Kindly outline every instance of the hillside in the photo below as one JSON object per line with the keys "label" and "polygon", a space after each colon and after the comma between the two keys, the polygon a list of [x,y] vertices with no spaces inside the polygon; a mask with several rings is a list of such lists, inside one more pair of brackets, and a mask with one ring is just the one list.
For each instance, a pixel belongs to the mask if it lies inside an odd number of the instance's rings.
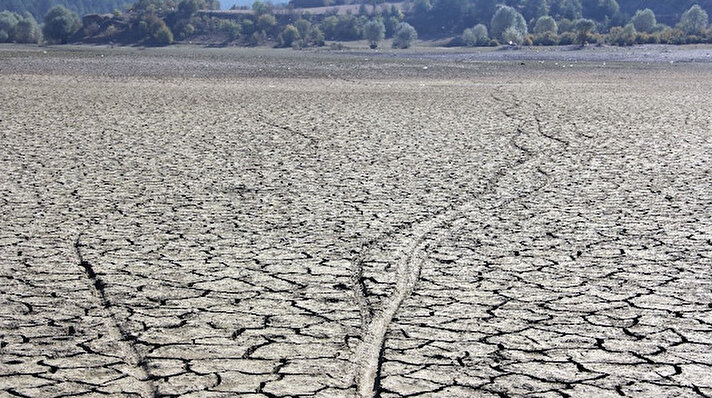
{"label": "hillside", "polygon": [[0,11],[7,10],[21,14],[28,12],[34,16],[39,22],[50,8],[56,5],[62,5],[75,12],[80,15],[92,13],[105,13],[110,12],[116,9],[121,10],[125,10],[125,5],[129,5],[133,2],[130,0],[0,0]]}

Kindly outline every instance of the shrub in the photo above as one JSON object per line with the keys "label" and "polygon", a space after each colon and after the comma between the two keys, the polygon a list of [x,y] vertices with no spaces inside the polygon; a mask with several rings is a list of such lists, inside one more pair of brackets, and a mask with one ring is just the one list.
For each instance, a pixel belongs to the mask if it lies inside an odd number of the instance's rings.
{"label": "shrub", "polygon": [[512,26],[506,29],[505,31],[501,36],[503,42],[512,45],[517,45],[522,44],[523,40],[524,40],[524,36],[521,31],[516,28]]}
{"label": "shrub", "polygon": [[689,35],[703,35],[707,27],[709,21],[707,12],[698,5],[694,5],[682,14],[680,21],[677,27],[685,33]]}
{"label": "shrub", "polygon": [[[238,39],[242,30],[242,26],[238,23],[234,21],[230,20],[222,20],[219,26],[219,30],[224,33],[227,37],[228,41],[233,41]],[[187,26],[193,26],[189,24],[186,26],[186,31],[188,30]],[[189,35],[188,32],[186,32],[186,35]]]}
{"label": "shrub", "polygon": [[557,35],[552,32],[548,31],[542,34],[538,34],[534,35],[533,42],[534,45],[542,45],[546,46],[559,44],[559,40]]}
{"label": "shrub", "polygon": [[44,37],[49,40],[55,42],[64,43],[75,33],[80,29],[81,25],[79,18],[77,14],[60,5],[51,8],[44,17],[44,25],[43,29]]}
{"label": "shrub", "polygon": [[470,29],[466,29],[463,33],[462,38],[464,42],[467,46],[484,46],[489,44],[490,39],[488,35],[487,27],[482,24],[478,24]]}
{"label": "shrub", "polygon": [[506,42],[514,40],[506,40],[504,37],[505,32],[510,29],[514,31],[508,34],[509,39],[519,37],[521,41],[527,33],[527,25],[522,15],[513,8],[508,6],[502,6],[498,8],[493,17],[490,24],[492,37],[503,40]]}
{"label": "shrub", "polygon": [[558,26],[555,20],[550,16],[546,15],[541,17],[536,21],[535,26],[533,30],[535,34],[543,34],[549,32],[554,34],[558,33]]}
{"label": "shrub", "polygon": [[638,10],[633,17],[631,21],[637,31],[640,32],[650,33],[654,30],[657,24],[656,16],[652,10],[647,8],[643,10]]}
{"label": "shrub", "polygon": [[285,26],[279,37],[280,45],[284,47],[291,47],[295,43],[299,41],[301,37],[300,38],[299,30],[293,25],[290,24]]}
{"label": "shrub", "polygon": [[405,22],[400,22],[396,28],[394,35],[392,47],[404,49],[410,47],[413,41],[417,40],[417,33],[415,29],[409,24]]}
{"label": "shrub", "polygon": [[0,33],[0,42],[13,41],[15,37],[15,30],[16,30],[21,18],[18,14],[8,11],[2,11],[0,14]]}
{"label": "shrub", "polygon": [[570,32],[565,32],[559,35],[559,44],[562,45],[570,45],[576,43],[578,37],[576,33],[572,32],[568,31]]}
{"label": "shrub", "polygon": [[270,14],[264,14],[260,15],[257,21],[257,29],[266,33],[270,33],[274,28],[278,24],[274,16]]}
{"label": "shrub", "polygon": [[311,24],[308,20],[301,18],[294,23],[294,25],[297,29],[299,33],[301,38],[305,38],[308,36],[311,29]]}
{"label": "shrub", "polygon": [[574,30],[574,22],[568,19],[560,19],[562,20],[558,21],[558,25],[559,33],[570,32]]}
{"label": "shrub", "polygon": [[28,13],[21,21],[19,21],[15,31],[15,41],[19,43],[38,43],[41,38],[40,29],[34,18]]}
{"label": "shrub", "polygon": [[624,27],[613,27],[609,32],[608,39],[609,43],[620,46],[629,46],[634,44],[637,37],[637,33],[633,24],[629,23]]}
{"label": "shrub", "polygon": [[575,27],[577,35],[577,40],[579,44],[583,46],[587,43],[589,35],[592,33],[595,27],[595,21],[588,19],[578,19],[575,23]]}
{"label": "shrub", "polygon": [[173,34],[169,28],[163,23],[152,35],[152,42],[157,45],[161,45],[162,46],[172,44],[174,40]]}
{"label": "shrub", "polygon": [[369,47],[373,49],[377,48],[379,42],[385,38],[385,25],[379,20],[372,20],[363,25],[363,38],[369,42]]}

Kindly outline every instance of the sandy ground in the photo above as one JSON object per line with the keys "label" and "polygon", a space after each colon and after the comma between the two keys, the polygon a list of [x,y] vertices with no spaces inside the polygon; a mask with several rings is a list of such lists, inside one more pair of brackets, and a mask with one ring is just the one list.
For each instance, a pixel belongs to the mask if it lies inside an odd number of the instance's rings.
{"label": "sandy ground", "polygon": [[606,397],[712,397],[712,117],[709,111],[712,71],[707,64],[609,62],[478,62],[431,56],[391,57],[273,50],[48,48],[1,46],[0,59],[0,396],[203,397],[436,397]]}

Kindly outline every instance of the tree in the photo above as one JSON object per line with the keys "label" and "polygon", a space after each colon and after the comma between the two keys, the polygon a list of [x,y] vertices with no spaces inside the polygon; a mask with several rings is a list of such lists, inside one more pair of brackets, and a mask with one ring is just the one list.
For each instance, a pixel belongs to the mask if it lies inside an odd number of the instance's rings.
{"label": "tree", "polygon": [[267,33],[271,32],[277,24],[277,22],[274,16],[270,14],[261,14],[257,21],[257,26],[260,31]]}
{"label": "tree", "polygon": [[595,26],[595,21],[588,19],[578,19],[575,23],[575,29],[577,33],[578,43],[583,46],[587,43],[589,34],[594,30]]}
{"label": "tree", "polygon": [[18,14],[8,11],[2,11],[0,14],[0,42],[11,41],[15,41],[15,32],[17,28],[21,18]]}
{"label": "tree", "polygon": [[490,24],[490,30],[491,36],[503,41],[510,41],[508,40],[504,40],[504,34],[507,29],[513,28],[522,38],[527,34],[527,25],[522,15],[513,8],[508,6],[500,6],[494,15]]}
{"label": "tree", "polygon": [[534,34],[543,34],[549,32],[556,34],[558,33],[558,26],[555,20],[550,16],[546,15],[541,17],[536,21],[534,29]]}
{"label": "tree", "polygon": [[311,24],[308,20],[301,18],[294,23],[294,25],[297,29],[301,38],[304,39],[308,36],[311,29]]}
{"label": "tree", "polygon": [[259,1],[255,1],[252,5],[252,9],[255,15],[259,17],[260,16],[266,14],[271,14],[272,12],[272,8],[271,4],[263,2],[258,0]]}
{"label": "tree", "polygon": [[655,28],[657,24],[656,16],[652,10],[647,8],[643,10],[638,10],[632,18],[631,22],[635,27],[638,32],[644,32],[648,33],[652,32]]}
{"label": "tree", "polygon": [[283,47],[289,47],[293,44],[299,41],[301,38],[299,31],[294,25],[288,24],[284,28],[279,37],[280,43]]}
{"label": "tree", "polygon": [[521,31],[512,26],[509,26],[502,35],[502,40],[506,43],[513,45],[519,45],[524,41],[524,36]]}
{"label": "tree", "polygon": [[173,43],[174,39],[172,32],[164,23],[153,33],[152,38],[153,43],[157,45],[168,45]]}
{"label": "tree", "polygon": [[27,13],[22,20],[19,21],[15,30],[15,41],[19,43],[38,43],[40,39],[40,29],[37,23],[34,18],[31,14]]}
{"label": "tree", "polygon": [[482,24],[478,24],[470,29],[466,29],[463,33],[462,37],[464,42],[469,46],[480,46],[487,45],[490,40],[488,34],[487,27]]}
{"label": "tree", "polygon": [[550,7],[547,0],[525,0],[523,8],[523,15],[526,20],[535,20],[541,17],[549,14]]}
{"label": "tree", "polygon": [[402,49],[410,47],[413,41],[417,40],[417,33],[415,29],[409,24],[405,22],[402,22],[397,25],[394,35],[393,42],[393,47]]}
{"label": "tree", "polygon": [[44,18],[44,22],[43,33],[45,38],[51,41],[62,43],[64,43],[76,32],[80,29],[81,25],[79,18],[76,13],[72,12],[63,6],[55,6],[48,11]]}
{"label": "tree", "polygon": [[363,25],[363,36],[369,43],[369,48],[373,49],[377,48],[379,42],[385,38],[385,25],[379,20],[372,20]]}
{"label": "tree", "polygon": [[687,34],[690,35],[703,35],[708,25],[709,20],[707,12],[698,5],[694,5],[682,14],[680,21],[677,27]]}

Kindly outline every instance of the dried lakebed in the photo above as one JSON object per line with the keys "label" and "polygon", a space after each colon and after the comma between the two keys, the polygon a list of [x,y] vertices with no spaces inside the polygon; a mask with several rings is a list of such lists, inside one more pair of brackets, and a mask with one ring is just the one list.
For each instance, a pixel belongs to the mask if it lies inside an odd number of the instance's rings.
{"label": "dried lakebed", "polygon": [[[382,59],[258,50],[162,50],[7,50],[0,51],[0,132],[3,144],[0,158],[0,397],[111,396],[115,397],[437,397],[571,396],[712,397],[712,116],[709,111],[712,72],[707,65],[579,65],[564,71],[554,65]],[[161,74],[152,61],[171,67]]]}

